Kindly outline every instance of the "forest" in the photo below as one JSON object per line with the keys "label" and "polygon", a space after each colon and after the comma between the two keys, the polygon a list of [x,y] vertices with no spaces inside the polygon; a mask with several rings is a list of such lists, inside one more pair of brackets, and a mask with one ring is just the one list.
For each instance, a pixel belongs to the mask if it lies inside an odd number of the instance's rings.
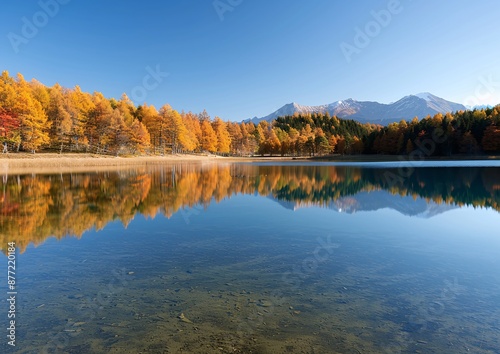
{"label": "forest", "polygon": [[174,154],[199,152],[238,156],[264,155],[295,156],[316,156],[335,154],[368,154],[409,155],[416,151],[423,151],[426,156],[438,156],[492,154],[500,154],[500,105],[486,109],[450,113],[404,120],[383,126],[342,119],[322,113],[280,117],[271,123],[264,121],[256,125],[252,123],[224,121],[220,117],[211,118],[206,111],[200,113],[178,112],[167,103],[158,109],[146,103],[136,106],[124,93],[120,99],[106,98],[101,92],[86,93],[78,86],[71,89],[62,87],[58,84],[48,87],[35,80],[27,82],[21,74],[13,78],[5,70],[0,77],[0,142],[11,152],[23,151],[32,152],[43,151],[100,153],[124,156],[142,154]]}

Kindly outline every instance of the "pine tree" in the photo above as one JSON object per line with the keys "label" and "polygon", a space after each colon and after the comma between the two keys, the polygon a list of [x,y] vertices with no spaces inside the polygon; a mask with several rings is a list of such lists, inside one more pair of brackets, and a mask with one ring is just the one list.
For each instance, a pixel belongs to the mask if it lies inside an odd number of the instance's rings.
{"label": "pine tree", "polygon": [[406,145],[406,154],[410,155],[414,150],[414,147],[412,141],[409,139],[408,138]]}

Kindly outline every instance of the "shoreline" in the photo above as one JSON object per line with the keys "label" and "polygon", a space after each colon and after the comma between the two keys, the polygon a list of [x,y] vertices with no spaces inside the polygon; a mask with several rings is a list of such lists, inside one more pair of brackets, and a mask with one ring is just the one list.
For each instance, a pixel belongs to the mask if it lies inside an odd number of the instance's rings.
{"label": "shoreline", "polygon": [[160,156],[142,156],[120,157],[82,153],[70,153],[66,154],[50,153],[40,153],[36,154],[24,153],[8,153],[10,154],[0,155],[0,174],[56,173],[77,172],[86,172],[121,169],[144,166],[152,166],[167,165],[175,163],[195,163],[199,164],[212,163],[250,162],[265,161],[291,161],[292,157],[225,157],[216,155],[202,154],[183,154]]}
{"label": "shoreline", "polygon": [[[27,153],[11,153],[0,156],[0,174],[52,173],[73,172],[80,172],[129,168],[136,166],[168,165],[174,163],[208,163],[257,162],[281,161],[322,162],[384,162],[408,160],[408,156],[402,155],[332,155],[308,157],[278,156],[228,157],[206,154],[183,154],[160,156],[142,156],[120,157],[81,153],[70,153],[66,154],[48,153],[31,154]],[[455,155],[457,156],[426,158],[425,161],[496,160],[500,160],[500,156],[471,156]]]}

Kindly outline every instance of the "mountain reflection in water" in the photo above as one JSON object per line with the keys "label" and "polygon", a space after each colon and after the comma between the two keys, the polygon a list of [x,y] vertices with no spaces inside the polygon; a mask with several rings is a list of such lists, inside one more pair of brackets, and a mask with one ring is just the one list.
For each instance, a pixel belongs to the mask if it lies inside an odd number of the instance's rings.
{"label": "mountain reflection in water", "polygon": [[165,165],[106,172],[47,175],[7,175],[3,177],[0,195],[0,237],[4,246],[8,240],[15,242],[22,252],[31,243],[39,244],[49,237],[81,236],[87,230],[104,228],[108,223],[118,220],[127,226],[137,213],[152,218],[159,214],[169,217],[183,209],[200,205],[205,207],[236,194],[255,194],[270,198],[287,208],[322,207],[349,213],[390,208],[406,215],[428,217],[462,206],[490,208],[500,212],[500,182],[498,178],[498,167],[415,168],[409,176],[401,176],[400,171],[394,168],[367,168],[351,166],[313,165],[284,165],[218,164],[208,165],[186,164]]}

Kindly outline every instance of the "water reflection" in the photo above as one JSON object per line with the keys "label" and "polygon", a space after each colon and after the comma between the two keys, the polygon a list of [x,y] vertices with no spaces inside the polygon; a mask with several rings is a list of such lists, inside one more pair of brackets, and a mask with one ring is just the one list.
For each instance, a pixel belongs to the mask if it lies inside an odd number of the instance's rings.
{"label": "water reflection", "polygon": [[159,214],[169,217],[178,212],[187,213],[186,208],[207,206],[213,201],[217,202],[237,194],[256,194],[267,197],[290,209],[318,206],[349,213],[390,208],[406,215],[428,217],[462,206],[485,207],[500,211],[500,182],[498,178],[498,168],[492,167],[469,168],[465,167],[449,168],[417,168],[406,174],[395,168],[365,168],[353,166],[282,165],[278,166],[239,164],[215,165],[177,164],[108,172],[77,174],[4,176],[0,196],[0,234],[3,250],[7,240],[14,241],[23,252],[29,243],[41,244],[48,236],[59,238],[69,235],[81,237],[84,232],[91,229],[101,229],[109,223],[118,220],[127,226],[137,213],[152,218]]}
{"label": "water reflection", "polygon": [[[15,241],[24,252],[19,255],[17,336],[19,353],[463,353],[499,353],[500,241],[498,237],[498,168],[419,168],[404,176],[399,169],[325,165],[281,166],[239,164],[177,165],[85,174],[7,176],[2,185],[0,222],[2,240]],[[63,236],[86,234],[81,240]],[[42,245],[36,249],[27,245],[31,242]],[[0,352],[8,352],[5,343]]]}

